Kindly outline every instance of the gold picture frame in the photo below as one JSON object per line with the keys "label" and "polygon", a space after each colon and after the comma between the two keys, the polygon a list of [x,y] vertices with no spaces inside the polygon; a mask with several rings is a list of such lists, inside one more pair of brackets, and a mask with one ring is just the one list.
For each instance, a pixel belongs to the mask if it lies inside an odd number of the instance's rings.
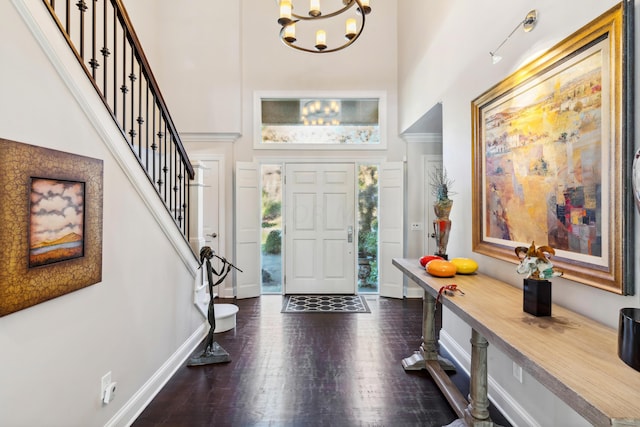
{"label": "gold picture frame", "polygon": [[632,63],[632,6],[624,2],[612,8],[472,101],[473,151],[473,243],[474,252],[515,263],[519,261],[514,252],[516,246],[549,245],[557,250],[552,262],[568,279],[620,294],[633,294],[633,207],[629,191],[633,140],[632,135]]}
{"label": "gold picture frame", "polygon": [[[0,317],[9,314],[102,281],[102,220],[103,198],[103,161],[91,158],[8,140],[0,138],[0,217],[2,224],[0,232]],[[54,256],[33,255],[48,245]],[[56,193],[56,188],[67,188]],[[64,236],[57,232],[64,229]],[[36,234],[42,234],[42,238],[37,238]]]}

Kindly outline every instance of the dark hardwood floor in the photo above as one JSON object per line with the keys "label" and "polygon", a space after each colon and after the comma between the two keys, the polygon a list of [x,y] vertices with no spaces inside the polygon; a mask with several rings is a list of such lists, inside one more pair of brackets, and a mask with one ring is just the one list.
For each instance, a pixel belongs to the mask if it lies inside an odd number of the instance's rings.
{"label": "dark hardwood floor", "polygon": [[[374,296],[366,297],[372,313],[323,314],[319,313],[280,313],[283,297],[278,295],[267,295],[254,299],[227,301],[239,306],[236,329],[215,335],[215,339],[231,356],[231,362],[197,367],[182,367],[135,421],[134,427],[161,426],[441,426],[449,424],[457,418],[433,381],[425,371],[404,372],[400,361],[419,348],[421,337],[422,300],[397,300]],[[201,346],[194,354],[202,352]]]}

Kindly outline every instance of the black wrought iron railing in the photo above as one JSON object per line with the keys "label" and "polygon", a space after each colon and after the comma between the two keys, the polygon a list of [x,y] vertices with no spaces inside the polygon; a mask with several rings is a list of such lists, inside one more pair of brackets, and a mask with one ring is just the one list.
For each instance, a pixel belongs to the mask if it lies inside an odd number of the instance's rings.
{"label": "black wrought iron railing", "polygon": [[74,53],[120,129],[123,136],[173,218],[187,240],[189,236],[189,180],[194,178],[194,171],[182,143],[140,43],[121,0],[43,0]]}

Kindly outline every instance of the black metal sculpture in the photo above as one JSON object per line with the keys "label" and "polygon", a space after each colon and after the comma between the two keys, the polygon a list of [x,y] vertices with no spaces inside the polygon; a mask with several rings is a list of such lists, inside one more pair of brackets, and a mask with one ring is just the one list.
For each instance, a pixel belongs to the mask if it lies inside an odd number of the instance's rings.
{"label": "black metal sculpture", "polygon": [[[213,288],[223,282],[231,269],[235,269],[241,272],[243,271],[228,261],[224,257],[218,256],[209,246],[203,246],[200,251],[200,268],[206,261],[206,267],[210,298],[208,312],[208,320],[210,327],[205,343],[204,349],[200,355],[191,358],[188,363],[188,366],[196,366],[219,363],[230,362],[231,360],[229,355],[218,343],[213,341],[214,330],[216,326]],[[211,259],[215,257],[222,262],[222,266],[220,270],[216,272],[211,263]],[[214,284],[213,277],[214,273],[218,278]]]}

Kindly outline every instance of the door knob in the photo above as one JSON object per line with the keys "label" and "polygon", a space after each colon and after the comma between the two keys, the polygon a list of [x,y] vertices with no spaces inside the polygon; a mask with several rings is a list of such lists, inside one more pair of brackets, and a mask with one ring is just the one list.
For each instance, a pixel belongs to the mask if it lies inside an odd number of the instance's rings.
{"label": "door knob", "polygon": [[352,243],[353,241],[353,228],[354,227],[350,226],[348,228],[348,243]]}
{"label": "door knob", "polygon": [[217,233],[213,232],[213,233],[206,235],[209,236],[213,238],[217,238]]}

